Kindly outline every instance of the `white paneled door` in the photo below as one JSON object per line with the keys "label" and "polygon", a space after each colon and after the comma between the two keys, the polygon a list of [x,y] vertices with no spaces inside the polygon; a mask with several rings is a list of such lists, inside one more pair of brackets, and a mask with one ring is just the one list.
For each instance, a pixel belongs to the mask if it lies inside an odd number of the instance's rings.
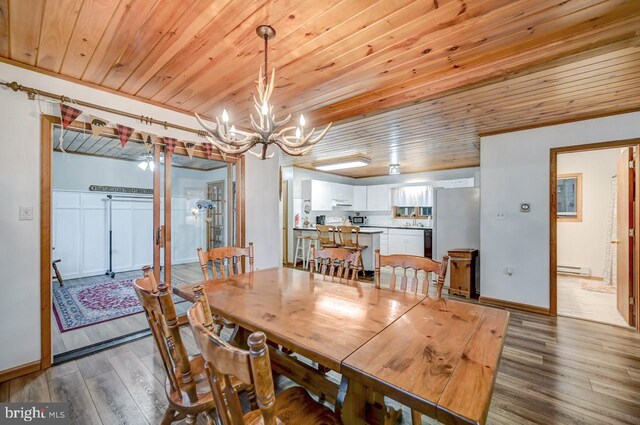
{"label": "white paneled door", "polygon": [[[52,234],[53,258],[63,260],[57,265],[64,279],[70,279],[104,274],[109,269],[109,222],[107,193],[53,190],[53,230]],[[112,203],[112,227],[113,237],[112,250],[113,272],[136,270],[153,263],[153,199],[118,199],[114,196]],[[196,201],[205,195],[198,197],[172,197],[172,224],[173,228],[172,263],[178,264],[198,261],[196,247],[205,246],[205,219],[192,211],[196,210]]]}
{"label": "white paneled door", "polygon": [[[109,228],[107,196],[103,193],[53,190],[53,230],[52,234],[53,258],[63,260],[57,265],[64,279],[101,275],[107,271],[109,264],[108,232]],[[113,257],[113,271],[118,272],[139,269],[143,266],[152,262],[153,244],[152,213],[152,199],[122,200],[114,200],[112,205]]]}

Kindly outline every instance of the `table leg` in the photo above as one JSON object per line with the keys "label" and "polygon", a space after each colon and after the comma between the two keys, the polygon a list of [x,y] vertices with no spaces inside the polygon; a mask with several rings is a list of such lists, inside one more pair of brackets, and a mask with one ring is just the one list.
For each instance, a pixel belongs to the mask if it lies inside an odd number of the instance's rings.
{"label": "table leg", "polygon": [[351,380],[343,375],[338,394],[338,398],[336,402],[336,412],[341,418],[345,425],[365,425],[365,412],[367,396],[366,388],[362,384],[356,380]]}

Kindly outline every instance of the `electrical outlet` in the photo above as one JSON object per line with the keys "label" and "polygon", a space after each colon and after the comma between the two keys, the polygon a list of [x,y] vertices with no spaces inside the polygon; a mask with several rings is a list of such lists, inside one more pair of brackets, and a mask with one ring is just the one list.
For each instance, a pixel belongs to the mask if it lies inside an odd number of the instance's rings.
{"label": "electrical outlet", "polygon": [[505,269],[505,273],[508,277],[512,277],[514,273],[514,271],[513,267],[506,267]]}
{"label": "electrical outlet", "polygon": [[31,206],[20,206],[19,209],[19,220],[33,220],[33,207]]}
{"label": "electrical outlet", "polygon": [[503,212],[498,212],[497,215],[497,219],[500,220],[504,220],[505,218],[505,213]]}

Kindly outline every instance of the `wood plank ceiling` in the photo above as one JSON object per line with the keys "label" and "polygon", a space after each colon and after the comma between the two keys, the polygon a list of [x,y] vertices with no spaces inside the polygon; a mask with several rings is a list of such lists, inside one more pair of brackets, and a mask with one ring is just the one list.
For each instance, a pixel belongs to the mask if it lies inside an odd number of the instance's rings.
{"label": "wood plank ceiling", "polygon": [[[132,167],[136,167],[137,163],[152,157],[147,153],[142,140],[137,140],[134,135],[123,148],[118,136],[102,134],[97,138],[92,137],[91,132],[78,130],[70,127],[63,131],[64,151],[69,154],[86,155],[130,161]],[[225,167],[228,163],[195,156],[191,159],[186,155],[176,154],[172,156],[171,166],[196,170],[207,171]],[[53,131],[54,151],[61,152],[60,145],[60,126],[56,125]]]}
{"label": "wood plank ceiling", "polygon": [[[478,154],[471,151],[480,131],[519,125],[523,114],[535,106],[539,112],[536,124],[563,117],[571,97],[571,115],[586,115],[639,106],[627,95],[638,75],[637,46],[640,24],[640,0],[245,0],[0,0],[0,56],[8,61],[187,112],[214,116],[226,107],[237,122],[247,122],[257,71],[262,62],[262,44],[255,34],[255,26],[266,22],[276,28],[277,36],[270,46],[271,65],[277,69],[277,80],[272,102],[283,113],[305,113],[312,125],[345,120],[357,120],[336,128],[309,156],[294,161],[306,167],[314,160],[342,154],[358,143],[365,149],[387,151],[368,168],[343,173],[355,176],[382,174],[395,150],[403,157],[404,172],[478,164]],[[548,83],[546,94],[538,90],[531,69],[543,74],[555,65],[560,83]],[[402,119],[408,111],[385,114],[385,118],[374,118],[370,115],[427,100],[410,112],[418,115],[410,126]],[[443,126],[450,132],[432,133],[429,137],[416,133],[415,122],[422,122],[422,127]],[[516,97],[511,84],[504,79],[516,75],[522,86]],[[616,87],[609,78],[608,62],[616,67]],[[585,73],[576,63],[589,67],[591,74],[573,78],[570,74]],[[499,124],[492,123],[497,112],[503,114]],[[596,103],[583,95],[587,92],[596,96]],[[478,91],[467,101],[469,88]],[[502,91],[496,97],[487,86]]]}

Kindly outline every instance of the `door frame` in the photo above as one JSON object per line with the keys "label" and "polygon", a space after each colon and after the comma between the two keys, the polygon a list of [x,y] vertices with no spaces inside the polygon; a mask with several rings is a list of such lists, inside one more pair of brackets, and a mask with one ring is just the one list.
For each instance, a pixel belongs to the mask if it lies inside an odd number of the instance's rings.
{"label": "door frame", "polygon": [[[52,277],[51,268],[52,182],[52,154],[53,150],[52,133],[55,125],[61,125],[60,117],[42,114],[40,122],[40,246],[40,324],[41,356],[40,360],[17,368],[15,372],[11,374],[11,378],[39,370],[44,370],[50,367],[53,361],[51,338],[51,322],[52,306],[51,293]],[[245,246],[245,160],[243,156],[236,158],[213,153],[209,157],[202,151],[195,151],[192,156],[210,159],[236,165],[236,240],[240,246]],[[160,173],[154,173],[154,242],[156,232],[160,227],[160,210],[155,206],[160,204]],[[165,191],[171,192],[171,155],[165,155],[165,163],[163,167],[159,167],[160,149],[154,149],[154,159],[157,171],[165,168],[165,187]],[[165,221],[170,225],[164,228],[164,246],[170,248],[165,250],[165,261],[168,261],[169,267],[165,267],[165,271],[170,270],[171,260],[170,244],[171,240],[170,211],[165,211]],[[72,122],[69,127],[89,132],[91,131],[91,124],[82,122]],[[141,143],[142,137],[138,130],[131,135],[130,143]],[[117,129],[105,127],[100,131],[104,134],[117,135]],[[173,154],[188,155],[184,147],[176,146]],[[159,264],[159,259],[154,258],[154,264]]]}
{"label": "door frame", "polygon": [[[550,251],[549,274],[549,314],[557,317],[557,189],[557,158],[559,154],[572,153],[617,148],[636,147],[640,150],[640,138],[629,139],[559,147],[550,149],[549,222],[549,239]],[[638,301],[640,286],[640,233],[634,238],[633,245],[633,295],[636,299],[634,308],[635,316],[635,329],[640,332],[640,306]],[[635,183],[636,201],[634,207],[634,229],[640,230],[640,186],[640,164],[636,164]]]}

